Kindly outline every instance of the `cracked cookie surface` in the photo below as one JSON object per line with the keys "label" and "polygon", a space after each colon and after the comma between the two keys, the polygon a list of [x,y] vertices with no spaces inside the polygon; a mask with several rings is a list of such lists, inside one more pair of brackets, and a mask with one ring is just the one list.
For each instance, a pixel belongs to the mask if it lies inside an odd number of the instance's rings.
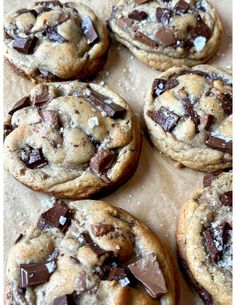
{"label": "cracked cookie surface", "polygon": [[139,59],[151,67],[163,71],[173,66],[180,65],[192,66],[204,63],[208,60],[216,53],[219,48],[221,38],[222,26],[219,16],[217,12],[208,1],[204,0],[201,1],[197,0],[186,1],[182,0],[157,0],[159,1],[122,0],[113,9],[109,22],[110,27],[113,32],[116,39],[123,44]]}
{"label": "cracked cookie surface", "polygon": [[228,305],[232,304],[232,212],[232,172],[227,173],[209,174],[203,180],[204,188],[195,192],[187,203],[183,205],[179,218],[177,233],[177,239],[178,251],[180,258],[180,263],[184,272],[187,276],[194,288],[206,305],[212,304],[217,305]]}
{"label": "cracked cookie surface", "polygon": [[109,44],[108,31],[91,9],[82,4],[74,2],[61,3],[60,1],[37,1],[35,6],[29,9],[21,9],[7,14],[5,18],[4,27],[5,38],[4,39],[4,55],[7,62],[14,72],[35,82],[41,82],[56,81],[74,79],[83,79],[97,73],[105,64]]}
{"label": "cracked cookie surface", "polygon": [[231,167],[232,161],[232,77],[230,73],[208,65],[200,65],[193,68],[188,68],[184,66],[178,67],[174,67],[159,75],[148,92],[145,99],[144,112],[144,118],[153,144],[161,151],[173,159],[190,168],[206,172],[213,172],[220,169]]}
{"label": "cracked cookie surface", "polygon": [[57,200],[52,208],[41,215],[37,225],[31,227],[19,237],[9,254],[7,266],[7,304],[42,305],[76,304],[85,305],[116,305],[120,304],[131,305],[171,305],[178,304],[178,281],[173,263],[166,249],[162,246],[154,233],[142,223],[125,211],[100,201],[87,200],[71,202],[66,205],[62,200]]}
{"label": "cracked cookie surface", "polygon": [[51,194],[61,198],[68,198],[81,199],[109,192],[123,183],[132,175],[137,166],[141,148],[141,136],[139,124],[129,105],[121,98],[106,88],[90,83],[74,82],[40,84],[33,88],[29,96],[23,98],[10,110],[4,126],[6,138],[4,144],[4,163],[7,170],[19,181],[31,189]]}

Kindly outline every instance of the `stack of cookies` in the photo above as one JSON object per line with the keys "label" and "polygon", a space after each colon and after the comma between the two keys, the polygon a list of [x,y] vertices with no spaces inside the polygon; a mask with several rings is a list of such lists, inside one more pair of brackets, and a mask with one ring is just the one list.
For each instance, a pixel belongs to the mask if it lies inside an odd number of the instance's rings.
{"label": "stack of cookies", "polygon": [[[182,288],[174,261],[175,256],[186,279],[206,305],[232,305],[232,77],[230,71],[205,64],[219,51],[223,28],[218,12],[208,0],[120,0],[111,8],[106,26],[98,17],[98,12],[79,2],[62,2],[57,0],[36,2],[26,8],[20,8],[7,14],[4,23],[4,55],[6,64],[19,76],[29,80],[36,85],[9,108],[4,123],[4,167],[14,178],[29,189],[49,195],[53,204],[46,209],[43,205],[36,218],[27,223],[27,229],[18,236],[8,254],[5,281],[5,305],[178,305]],[[187,166],[195,176],[204,171],[203,186],[192,194],[179,211],[179,218],[176,231],[177,251],[171,254],[165,241],[142,222],[126,211],[98,199],[108,194],[115,197],[114,191],[126,193],[125,189],[120,187],[134,175],[139,162],[142,147],[150,144],[142,139],[141,124],[128,102],[122,97],[94,79],[102,70],[115,48],[122,48],[118,43],[126,46],[135,57],[146,65],[148,74],[152,68],[159,71],[148,85],[148,91],[139,90],[145,126],[145,135],[155,148],[151,153],[158,156],[158,151],[166,155],[165,166],[172,168],[175,161],[180,172]],[[153,191],[143,187],[144,196]],[[33,210],[35,202],[28,202]],[[113,61],[112,69],[117,68]],[[162,219],[155,219],[159,224]]]}

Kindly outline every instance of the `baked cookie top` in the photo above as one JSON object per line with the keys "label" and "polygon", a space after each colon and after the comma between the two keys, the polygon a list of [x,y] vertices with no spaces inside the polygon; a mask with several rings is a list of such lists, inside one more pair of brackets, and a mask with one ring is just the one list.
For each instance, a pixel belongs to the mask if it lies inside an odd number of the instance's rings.
{"label": "baked cookie top", "polygon": [[176,0],[121,0],[113,9],[110,20],[110,26],[116,37],[122,42],[140,59],[152,67],[164,70],[176,65],[184,64],[190,66],[205,62],[217,51],[219,44],[221,35],[222,27],[218,14],[209,2],[205,0],[190,0],[192,1]]}
{"label": "baked cookie top", "polygon": [[200,65],[193,68],[181,67],[174,67],[161,74],[154,82],[147,95],[144,108],[144,117],[153,143],[162,151],[166,153],[172,158],[189,167],[207,172],[229,167],[231,166],[232,154],[232,79],[231,74],[227,72],[208,65]]}
{"label": "baked cookie top", "polygon": [[141,147],[141,137],[139,124],[130,107],[124,100],[106,88],[92,83],[82,83],[75,81],[70,82],[41,84],[32,89],[30,95],[23,98],[11,109],[5,123],[4,163],[9,172],[19,181],[33,190],[49,193],[58,197],[79,199],[88,197],[110,190],[124,182],[134,171],[137,165]]}
{"label": "baked cookie top", "polygon": [[215,174],[209,174],[204,177],[204,188],[197,191],[187,203],[183,207],[180,216],[177,234],[177,241],[181,258],[185,259],[188,267],[195,279],[206,291],[204,300],[206,304],[216,304],[227,305],[232,304],[232,210],[232,172],[227,173]]}
{"label": "baked cookie top", "polygon": [[26,75],[39,81],[44,79],[48,80],[67,79],[85,77],[95,71],[95,67],[100,59],[107,51],[109,44],[108,33],[105,27],[90,8],[80,3],[73,2],[63,3],[59,1],[37,1],[35,6],[29,9],[24,8],[7,14],[4,25],[5,39],[5,57],[15,68],[23,71]]}
{"label": "baked cookie top", "polygon": [[177,288],[178,282],[173,264],[167,251],[160,243],[157,237],[143,224],[126,212],[100,201],[83,201],[71,202],[67,205],[61,200],[57,200],[53,208],[43,213],[38,222],[37,227],[33,226],[25,233],[20,235],[10,252],[7,265],[8,304],[47,305],[74,305],[78,304],[83,305],[93,304],[100,305],[122,304],[129,305],[173,305],[178,303]]}

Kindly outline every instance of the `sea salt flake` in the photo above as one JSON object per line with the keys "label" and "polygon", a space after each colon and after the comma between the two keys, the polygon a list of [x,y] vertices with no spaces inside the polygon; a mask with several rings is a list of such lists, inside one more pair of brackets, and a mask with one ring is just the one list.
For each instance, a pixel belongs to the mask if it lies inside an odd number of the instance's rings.
{"label": "sea salt flake", "polygon": [[197,51],[200,52],[203,50],[206,44],[206,38],[202,36],[198,36],[200,37],[196,37],[194,41],[194,45]]}
{"label": "sea salt flake", "polygon": [[60,224],[63,225],[66,223],[67,219],[66,217],[62,216],[60,216],[59,221]]}
{"label": "sea salt flake", "polygon": [[93,129],[95,126],[99,126],[99,122],[97,117],[91,117],[88,121],[88,123],[89,129]]}
{"label": "sea salt flake", "polygon": [[46,268],[47,268],[49,273],[53,273],[56,268],[56,264],[55,261],[51,261],[51,262],[45,264]]}

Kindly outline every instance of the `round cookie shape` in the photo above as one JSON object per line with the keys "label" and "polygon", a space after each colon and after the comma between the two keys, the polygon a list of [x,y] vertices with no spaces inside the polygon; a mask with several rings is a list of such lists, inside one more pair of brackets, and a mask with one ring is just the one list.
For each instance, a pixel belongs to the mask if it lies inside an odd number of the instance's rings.
{"label": "round cookie shape", "polygon": [[144,111],[144,117],[152,142],[159,150],[178,162],[183,165],[193,169],[208,172],[213,172],[217,170],[231,167],[232,161],[232,77],[230,73],[208,65],[200,65],[193,68],[187,68],[186,66],[174,67],[159,75],[148,92],[145,100]]}
{"label": "round cookie shape", "polygon": [[173,66],[181,65],[192,66],[204,63],[208,60],[218,51],[220,44],[222,29],[222,25],[218,13],[207,0],[193,0],[189,1],[179,0],[146,0],[122,0],[113,8],[109,22],[110,27],[113,32],[116,39],[123,44],[140,60],[150,67],[163,71]]}
{"label": "round cookie shape", "polygon": [[6,61],[12,70],[19,75],[38,83],[64,80],[79,79],[84,79],[95,74],[102,69],[105,63],[109,46],[108,32],[106,28],[90,8],[80,3],[73,2],[61,3],[63,2],[52,0],[54,1],[38,1],[33,8],[22,9],[8,13],[5,18],[4,27],[4,56]]}
{"label": "round cookie shape", "polygon": [[156,235],[142,223],[126,212],[101,201],[86,200],[71,202],[67,205],[61,200],[56,200],[54,207],[43,213],[38,221],[37,226],[33,226],[24,233],[20,235],[10,252],[7,265],[7,278],[8,299],[7,304],[49,305],[69,304],[76,304],[85,305],[89,304],[104,305],[116,304],[135,305],[173,305],[178,304],[178,280],[176,271],[168,252],[160,243]]}
{"label": "round cookie shape", "polygon": [[232,172],[220,173],[209,174],[204,177],[204,188],[199,190],[194,193],[188,202],[183,205],[179,218],[177,232],[177,240],[179,259],[182,268],[190,283],[206,305],[212,304],[221,305],[228,305],[232,304],[232,238]]}
{"label": "round cookie shape", "polygon": [[125,182],[134,172],[137,166],[141,148],[141,134],[138,122],[130,107],[125,101],[105,87],[90,83],[82,83],[75,81],[71,82],[40,84],[32,89],[31,93],[17,102],[9,112],[4,127],[5,131],[4,158],[5,167],[15,178],[26,186],[34,190],[44,192],[62,198],[82,199],[105,194],[113,190]]}

